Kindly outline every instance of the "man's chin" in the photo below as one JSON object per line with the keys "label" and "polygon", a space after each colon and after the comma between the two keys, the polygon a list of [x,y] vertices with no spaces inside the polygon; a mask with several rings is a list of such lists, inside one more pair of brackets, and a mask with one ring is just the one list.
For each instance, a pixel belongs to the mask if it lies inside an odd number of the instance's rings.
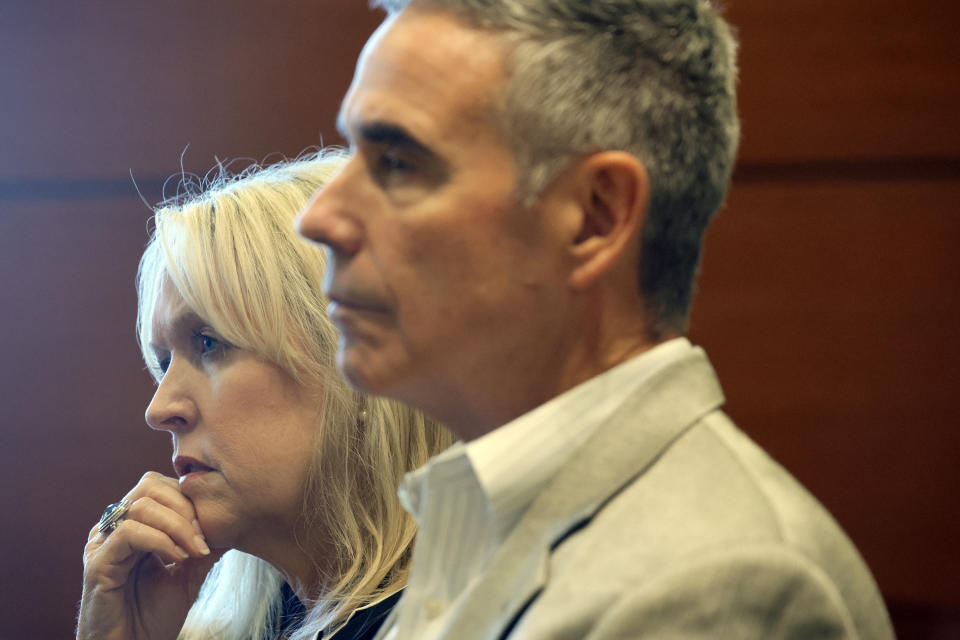
{"label": "man's chin", "polygon": [[337,367],[343,377],[356,390],[365,393],[398,399],[395,394],[409,381],[405,369],[396,362],[384,357],[382,350],[371,348],[369,343],[357,341],[347,341],[341,340],[337,355]]}
{"label": "man's chin", "polygon": [[369,361],[364,362],[364,357],[358,354],[358,349],[352,348],[341,341],[337,356],[337,367],[341,374],[351,387],[358,391],[373,394],[381,394],[380,390],[374,385],[369,366]]}

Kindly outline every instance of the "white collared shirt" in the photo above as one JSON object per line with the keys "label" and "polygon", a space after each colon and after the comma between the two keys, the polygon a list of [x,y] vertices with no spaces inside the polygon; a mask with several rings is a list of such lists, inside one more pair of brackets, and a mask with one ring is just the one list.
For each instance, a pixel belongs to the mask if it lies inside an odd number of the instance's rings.
{"label": "white collared shirt", "polygon": [[387,640],[431,640],[438,637],[473,580],[477,578],[539,492],[572,455],[638,386],[659,370],[687,354],[693,347],[686,338],[677,338],[664,343],[593,378],[468,444],[458,443],[405,477],[399,491],[401,501],[418,522],[419,528],[409,582],[397,610],[393,627],[383,637]]}

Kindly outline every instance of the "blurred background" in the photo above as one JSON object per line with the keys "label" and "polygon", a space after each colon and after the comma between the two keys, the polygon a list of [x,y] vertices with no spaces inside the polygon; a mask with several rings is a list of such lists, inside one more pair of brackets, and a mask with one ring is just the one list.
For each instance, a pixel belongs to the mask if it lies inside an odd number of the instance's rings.
{"label": "blurred background", "polygon": [[[728,203],[709,233],[691,337],[708,350],[720,374],[733,418],[808,486],[831,510],[862,551],[890,606],[901,638],[960,638],[960,464],[958,307],[960,219],[960,46],[957,41],[958,5],[946,0],[727,0],[728,16],[741,32],[743,146]],[[51,0],[0,0],[0,415],[0,640],[71,638],[81,585],[81,553],[89,528],[148,468],[170,473],[168,438],[145,427],[142,413],[153,391],[134,339],[136,265],[147,238],[148,203],[157,202],[165,178],[184,170],[203,173],[219,160],[296,154],[310,145],[340,142],[332,125],[360,48],[381,17],[361,0],[167,0],[155,3]]]}

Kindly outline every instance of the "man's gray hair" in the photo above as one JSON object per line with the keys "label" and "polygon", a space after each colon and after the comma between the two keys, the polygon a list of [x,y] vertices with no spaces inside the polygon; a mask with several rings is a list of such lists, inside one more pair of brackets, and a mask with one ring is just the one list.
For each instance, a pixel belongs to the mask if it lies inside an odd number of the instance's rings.
{"label": "man's gray hair", "polygon": [[[651,182],[651,202],[642,233],[642,256],[639,272],[641,291],[647,304],[649,334],[654,338],[686,329],[702,243],[707,225],[725,197],[739,140],[739,124],[736,111],[736,41],[731,29],[709,0],[412,0],[416,7],[450,11],[469,24],[503,33],[508,48],[507,71],[509,75],[500,116],[520,169],[520,198],[529,205],[573,157],[605,150],[625,150],[643,162]],[[410,0],[380,0],[377,4],[393,14],[411,4]]]}

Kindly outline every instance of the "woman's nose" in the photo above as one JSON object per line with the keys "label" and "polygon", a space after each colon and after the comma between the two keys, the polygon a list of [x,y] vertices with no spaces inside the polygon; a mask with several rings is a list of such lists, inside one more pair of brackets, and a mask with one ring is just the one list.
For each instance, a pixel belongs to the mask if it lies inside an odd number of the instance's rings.
{"label": "woman's nose", "polygon": [[171,362],[160,381],[152,399],[145,412],[146,423],[154,429],[180,433],[192,428],[198,418],[198,411],[189,380],[188,363],[171,358]]}

